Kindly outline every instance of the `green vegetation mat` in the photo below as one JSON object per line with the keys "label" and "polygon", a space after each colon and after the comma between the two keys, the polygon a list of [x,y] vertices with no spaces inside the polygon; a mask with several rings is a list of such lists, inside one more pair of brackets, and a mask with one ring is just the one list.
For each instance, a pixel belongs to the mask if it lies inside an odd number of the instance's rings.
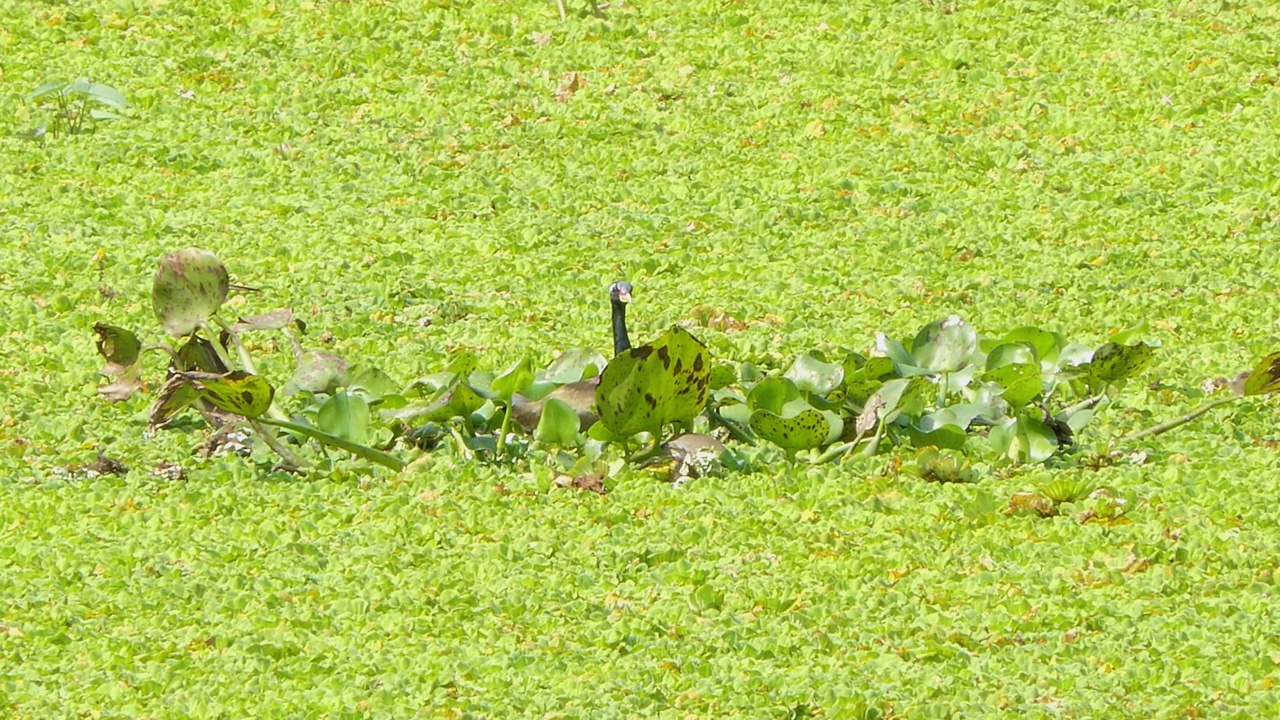
{"label": "green vegetation mat", "polygon": [[[1153,367],[1088,428],[1094,443],[1140,429],[1201,404],[1204,380],[1233,376],[1278,347],[1280,188],[1280,5],[1237,2],[614,2],[594,16],[580,0],[498,2],[184,2],[125,0],[68,3],[0,1],[0,468],[0,716],[19,718],[393,717],[674,718],[1280,717],[1280,573],[1275,401],[1244,404],[1144,442],[1095,469],[1078,457],[1025,468],[984,466],[974,484],[939,484],[895,469],[912,451],[812,468],[782,462],[673,487],[630,467],[609,478],[607,496],[554,487],[552,477],[429,455],[400,474],[336,455],[331,473],[299,479],[247,458],[194,454],[206,433],[195,420],[147,439],[147,398],[112,404],[99,397],[94,322],[154,328],[149,281],[160,253],[192,245],[213,249],[243,286],[227,303],[234,315],[293,307],[314,343],[407,380],[440,370],[451,350],[468,347],[498,369],[530,354],[544,366],[556,348],[609,346],[607,283],[633,280],[632,336],[647,341],[703,305],[741,321],[694,328],[714,356],[767,359],[835,345],[867,350],[877,330],[900,337],[953,312],[989,333],[1036,324],[1097,345],[1118,330],[1147,323],[1145,337],[1162,342]],[[1012,497],[1060,481],[1110,487],[1132,502],[1117,522],[1005,512]],[[30,92],[81,76],[113,87],[127,98],[126,118],[63,128]],[[124,474],[84,473],[100,451],[125,463]],[[259,370],[282,385],[292,368],[270,359]]]}

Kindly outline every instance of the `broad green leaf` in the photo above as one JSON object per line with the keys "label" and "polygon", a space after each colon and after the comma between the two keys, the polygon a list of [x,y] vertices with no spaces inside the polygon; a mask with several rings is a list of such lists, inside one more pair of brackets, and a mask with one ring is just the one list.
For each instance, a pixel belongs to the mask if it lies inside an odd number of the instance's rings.
{"label": "broad green leaf", "polygon": [[50,94],[61,91],[68,87],[67,83],[60,81],[50,81],[41,85],[31,93],[26,96],[26,101],[30,102]]}
{"label": "broad green leaf", "polygon": [[85,91],[89,98],[93,100],[119,110],[130,107],[124,95],[114,88],[105,84],[95,83],[89,83]]}
{"label": "broad green leaf", "polygon": [[337,391],[322,404],[317,413],[316,424],[322,431],[349,441],[362,444],[366,442],[369,434],[370,413],[368,403],[359,395],[343,391]]}
{"label": "broad green leaf", "polygon": [[1039,365],[1035,349],[1029,343],[1023,342],[1002,343],[994,348],[989,352],[984,369],[990,371],[1007,365],[1018,364],[1034,364],[1038,369]]}
{"label": "broad green leaf", "polygon": [[844,368],[839,364],[822,362],[807,353],[797,356],[790,368],[784,373],[783,377],[790,379],[799,390],[823,396],[841,385],[844,375]]}
{"label": "broad green leaf", "polygon": [[346,386],[349,382],[345,360],[334,353],[313,350],[303,352],[298,358],[294,374],[283,390],[285,395],[291,395],[301,391],[315,393],[328,393],[339,387]]}
{"label": "broad green leaf", "polygon": [[577,444],[577,440],[580,429],[580,422],[577,412],[567,403],[557,398],[552,397],[545,400],[539,422],[533,434],[535,439],[540,442],[562,446],[573,446]]}
{"label": "broad green leaf", "polygon": [[1150,366],[1154,356],[1154,349],[1146,344],[1122,345],[1114,343],[1106,343],[1095,351],[1087,367],[1087,377],[1104,384],[1113,384],[1132,377],[1140,373]]}
{"label": "broad green leaf", "polygon": [[1019,343],[1025,343],[1033,349],[1039,361],[1054,361],[1064,344],[1060,335],[1032,326],[1024,326],[1011,331],[1002,338],[994,343],[993,347],[1004,344]]}
{"label": "broad green leaf", "polygon": [[179,372],[178,374],[200,393],[200,397],[221,410],[251,418],[257,418],[265,413],[270,407],[274,393],[272,386],[262,377],[238,370],[225,374],[217,374],[198,372]]}
{"label": "broad green leaf", "polygon": [[1077,375],[1087,371],[1088,363],[1095,353],[1093,349],[1078,343],[1071,343],[1060,349],[1052,365],[1065,376]]}
{"label": "broad green leaf", "polygon": [[747,398],[748,405],[755,410],[764,410],[775,413],[780,413],[784,405],[800,397],[800,391],[790,379],[782,377],[771,377],[758,382],[749,392]]}
{"label": "broad green leaf", "polygon": [[916,448],[933,447],[958,450],[963,449],[967,438],[965,430],[955,425],[948,424],[935,426],[927,430],[914,423],[906,427],[912,444]]}
{"label": "broad green leaf", "polygon": [[596,377],[607,364],[605,357],[594,349],[584,348],[572,348],[561,353],[541,374],[541,378],[557,385],[562,385]]}
{"label": "broad green leaf", "polygon": [[912,357],[916,365],[936,372],[955,372],[967,366],[978,347],[978,339],[976,331],[971,326],[958,316],[952,315],[947,318],[934,321],[923,328],[914,339],[912,347]]}
{"label": "broad green leaf", "polygon": [[1109,342],[1121,345],[1127,345],[1132,343],[1132,341],[1150,332],[1150,327],[1148,321],[1144,320],[1137,325],[1125,328],[1112,334],[1109,339]]}
{"label": "broad green leaf", "polygon": [[[1066,424],[1074,434],[1079,434],[1082,430],[1094,416],[1096,411],[1093,407],[1075,412],[1065,419]],[[1059,417],[1060,421],[1063,418]]]}
{"label": "broad green leaf", "polygon": [[153,282],[152,295],[153,310],[166,331],[174,337],[187,336],[216,313],[226,299],[229,288],[229,277],[221,261],[210,251],[198,248],[188,248],[161,256]]}
{"label": "broad green leaf", "polygon": [[124,328],[97,322],[93,327],[95,333],[97,350],[107,362],[101,372],[105,375],[116,376],[124,373],[131,367],[137,364],[141,354],[142,344],[135,334]]}
{"label": "broad green leaf", "polygon": [[357,392],[365,396],[367,400],[379,399],[398,394],[400,390],[399,384],[389,375],[377,367],[369,367],[356,372],[348,387],[349,392]]}
{"label": "broad green leaf", "polygon": [[989,441],[994,451],[1016,463],[1040,463],[1052,456],[1057,449],[1058,443],[1056,434],[1039,418],[1031,413],[1039,414],[1037,409],[1020,414],[1016,419],[1011,418],[1006,423],[993,427],[989,434]]}
{"label": "broad green leaf", "polygon": [[601,421],[615,434],[629,435],[644,431],[657,433],[668,423],[689,421],[703,409],[707,398],[710,367],[710,357],[704,345],[680,326],[674,326],[652,343],[631,349],[617,356],[606,366],[595,394]]}
{"label": "broad green leaf", "polygon": [[943,426],[953,426],[965,431],[976,417],[990,417],[995,411],[989,403],[965,403],[945,407],[920,417],[916,424],[921,430],[928,432]]}
{"label": "broad green leaf", "polygon": [[722,406],[717,410],[722,417],[743,427],[749,427],[752,410],[748,405],[740,403],[735,403]]}
{"label": "broad green leaf", "polygon": [[509,402],[514,395],[523,391],[534,381],[533,363],[530,357],[525,357],[494,378],[490,385],[490,390],[505,402]]}
{"label": "broad green leaf", "polygon": [[312,426],[290,421],[277,420],[265,417],[258,419],[260,423],[289,430],[312,438],[325,444],[345,450],[359,457],[382,465],[398,472],[406,467],[406,463],[398,457],[382,451],[332,435]]}
{"label": "broad green leaf", "polygon": [[999,384],[1003,389],[1001,396],[1012,408],[1020,408],[1033,400],[1043,392],[1040,365],[1034,362],[1007,364],[985,372],[982,377],[985,382]]}
{"label": "broad green leaf", "polygon": [[1243,394],[1247,396],[1255,396],[1273,393],[1280,389],[1280,351],[1269,355],[1257,364],[1245,381],[1244,385]]}

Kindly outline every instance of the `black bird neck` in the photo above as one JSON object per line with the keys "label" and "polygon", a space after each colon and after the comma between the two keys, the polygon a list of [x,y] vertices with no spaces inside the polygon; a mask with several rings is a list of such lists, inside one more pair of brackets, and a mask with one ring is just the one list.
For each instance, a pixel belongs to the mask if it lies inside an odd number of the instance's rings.
{"label": "black bird neck", "polygon": [[614,340],[615,356],[620,355],[630,349],[631,345],[629,339],[626,323],[626,303],[616,300],[612,300],[612,321]]}

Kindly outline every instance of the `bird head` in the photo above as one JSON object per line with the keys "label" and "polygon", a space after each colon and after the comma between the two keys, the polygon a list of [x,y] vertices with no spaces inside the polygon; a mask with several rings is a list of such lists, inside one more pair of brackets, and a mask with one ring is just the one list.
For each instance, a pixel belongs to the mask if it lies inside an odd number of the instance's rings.
{"label": "bird head", "polygon": [[611,302],[620,303],[626,304],[631,302],[632,285],[626,281],[620,281],[612,284],[609,290]]}

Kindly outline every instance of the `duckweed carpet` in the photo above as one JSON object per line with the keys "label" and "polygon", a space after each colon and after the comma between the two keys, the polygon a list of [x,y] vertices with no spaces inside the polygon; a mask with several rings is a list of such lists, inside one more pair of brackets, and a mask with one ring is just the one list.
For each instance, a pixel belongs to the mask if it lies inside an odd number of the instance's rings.
{"label": "duckweed carpet", "polygon": [[[1021,469],[983,465],[976,482],[941,484],[895,469],[911,452],[814,468],[780,461],[674,488],[630,467],[609,478],[607,496],[554,487],[550,472],[517,472],[440,454],[397,474],[344,457],[327,473],[297,479],[240,456],[200,457],[198,422],[146,438],[147,399],[111,404],[99,397],[93,323],[153,326],[149,280],[160,253],[191,245],[212,249],[232,270],[235,314],[292,307],[323,347],[406,380],[439,370],[453,349],[474,349],[492,368],[574,346],[608,347],[608,282],[634,281],[633,336],[648,340],[703,305],[741,322],[695,329],[715,356],[762,359],[839,346],[868,349],[877,330],[900,337],[953,312],[990,333],[1029,324],[1095,343],[1134,325],[1161,344],[1154,367],[1088,430],[1100,442],[1199,405],[1206,379],[1232,376],[1277,347],[1280,114],[1280,7],[1250,2],[699,2],[567,4],[563,21],[554,0],[318,2],[106,0],[0,3],[0,453],[0,714],[13,718],[416,717],[924,718],[1265,717],[1280,715],[1280,608],[1274,600],[1280,537],[1274,401],[1247,404],[1146,441],[1132,454],[1095,468],[1076,458]],[[1133,502],[1115,523],[1003,512],[1014,494],[1063,480],[1110,487]],[[35,89],[84,77],[119,90],[130,107],[73,132]],[[101,452],[126,466],[121,473],[85,473]],[[262,373],[283,384],[290,369],[265,362]]]}

